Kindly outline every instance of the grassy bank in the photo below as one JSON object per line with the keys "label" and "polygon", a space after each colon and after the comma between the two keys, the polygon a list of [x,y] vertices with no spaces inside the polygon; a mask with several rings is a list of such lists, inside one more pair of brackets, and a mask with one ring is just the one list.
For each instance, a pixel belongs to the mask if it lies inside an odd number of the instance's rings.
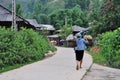
{"label": "grassy bank", "polygon": [[19,31],[16,31],[11,28],[8,29],[4,28],[0,28],[0,72],[8,71],[9,70],[20,67],[21,66],[35,62],[41,60],[45,58],[45,53],[48,53],[50,51],[55,51],[56,49],[55,47],[50,44],[49,43],[48,39],[44,36],[40,35],[35,31],[31,29],[23,29]]}

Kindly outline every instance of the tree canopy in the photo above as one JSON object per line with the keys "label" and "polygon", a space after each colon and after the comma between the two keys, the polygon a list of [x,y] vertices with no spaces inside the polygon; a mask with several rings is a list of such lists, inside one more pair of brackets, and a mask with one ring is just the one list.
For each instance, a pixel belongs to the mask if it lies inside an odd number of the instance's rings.
{"label": "tree canopy", "polygon": [[120,2],[119,0],[105,0],[107,1],[102,1],[101,4],[102,5],[101,8],[100,8],[97,10],[93,10],[91,14],[90,15],[90,23],[93,28],[91,33],[94,32],[95,34],[93,35],[97,34],[100,34],[105,32],[108,31],[112,31],[118,28],[120,25],[119,21],[120,17],[120,10],[119,12],[120,8],[120,4],[119,6]]}

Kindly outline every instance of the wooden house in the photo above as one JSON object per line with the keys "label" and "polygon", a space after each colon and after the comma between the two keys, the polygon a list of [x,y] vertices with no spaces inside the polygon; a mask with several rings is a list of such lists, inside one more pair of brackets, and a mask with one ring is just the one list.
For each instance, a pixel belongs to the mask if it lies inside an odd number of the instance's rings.
{"label": "wooden house", "polygon": [[49,35],[47,36],[49,39],[51,43],[53,41],[56,42],[55,45],[60,45],[60,41],[61,37],[59,34],[55,34],[53,35]]}
{"label": "wooden house", "polygon": [[75,35],[76,33],[88,30],[88,28],[85,28],[75,25],[73,26],[72,27],[73,34],[68,35],[66,39],[66,43],[68,47],[74,47],[75,43],[74,38],[75,40]]}
{"label": "wooden house", "polygon": [[39,28],[39,30],[46,32],[47,32],[46,35],[53,35],[55,31],[55,30],[54,26],[46,24],[40,24],[38,28]]}
{"label": "wooden house", "polygon": [[39,30],[40,26],[36,20],[37,19],[26,19],[28,22],[36,28],[36,30]]}
{"label": "wooden house", "polygon": [[[0,6],[0,26],[5,26],[6,28],[10,28],[12,25],[12,12],[6,8],[1,5]],[[17,15],[16,16],[16,23],[19,31],[21,27],[29,28],[36,29],[34,25],[31,25],[28,21],[21,17]]]}

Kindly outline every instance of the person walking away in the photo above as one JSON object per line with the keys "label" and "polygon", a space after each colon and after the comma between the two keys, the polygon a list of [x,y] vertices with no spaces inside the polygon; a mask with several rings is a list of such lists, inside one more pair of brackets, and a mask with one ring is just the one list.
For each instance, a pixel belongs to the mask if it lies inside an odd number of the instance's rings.
{"label": "person walking away", "polygon": [[75,53],[76,61],[76,65],[77,63],[76,68],[76,70],[79,70],[79,68],[82,68],[82,62],[84,54],[84,50],[86,49],[86,44],[88,44],[88,41],[84,39],[80,33],[78,33],[77,35],[76,33],[76,38],[77,36],[76,41]]}

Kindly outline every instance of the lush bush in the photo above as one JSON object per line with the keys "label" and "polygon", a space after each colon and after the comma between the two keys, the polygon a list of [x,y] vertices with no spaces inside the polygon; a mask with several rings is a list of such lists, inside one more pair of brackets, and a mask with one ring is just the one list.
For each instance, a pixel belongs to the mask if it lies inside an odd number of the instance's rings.
{"label": "lush bush", "polygon": [[112,32],[107,32],[101,35],[100,38],[99,42],[100,48],[100,54],[105,57],[106,60],[108,65],[113,67],[120,68],[120,29],[118,29]]}
{"label": "lush bush", "polygon": [[51,45],[49,44],[48,39],[43,36],[38,34],[38,33],[31,29],[23,29],[19,31],[14,31],[16,30],[10,29],[0,28],[0,69],[2,69],[7,66],[12,66],[16,64],[23,64],[31,62],[42,59],[44,58],[44,54],[48,52],[49,50],[53,51],[56,49]]}

